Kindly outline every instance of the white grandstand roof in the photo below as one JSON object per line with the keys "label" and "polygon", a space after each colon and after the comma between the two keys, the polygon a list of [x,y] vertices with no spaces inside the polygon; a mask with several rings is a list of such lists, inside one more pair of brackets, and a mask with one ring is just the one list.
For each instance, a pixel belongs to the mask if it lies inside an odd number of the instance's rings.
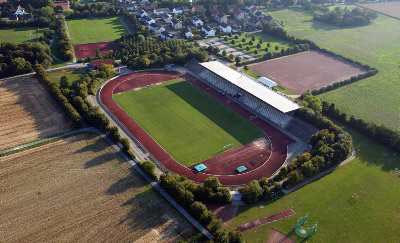
{"label": "white grandstand roof", "polygon": [[279,94],[257,82],[257,81],[229,67],[218,61],[212,61],[208,62],[199,63],[205,68],[223,78],[238,87],[244,90],[258,98],[268,104],[280,111],[286,113],[298,109],[299,105],[284,96]]}

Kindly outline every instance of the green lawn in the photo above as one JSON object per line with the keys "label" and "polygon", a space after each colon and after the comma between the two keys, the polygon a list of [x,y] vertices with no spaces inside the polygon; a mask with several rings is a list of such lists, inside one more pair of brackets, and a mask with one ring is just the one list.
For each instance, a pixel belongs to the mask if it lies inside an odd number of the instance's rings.
{"label": "green lawn", "polygon": [[[234,35],[230,37],[227,37],[227,39],[224,43],[236,48],[240,50],[245,53],[258,57],[262,57],[267,53],[266,48],[268,48],[268,52],[275,53],[280,52],[282,49],[285,50],[290,46],[288,43],[278,39],[265,34],[260,33],[252,34],[243,33],[239,35]],[[252,36],[255,36],[255,40],[252,41]],[[257,48],[257,44],[260,44],[260,48]],[[251,40],[253,44],[249,44]],[[232,45],[232,40],[234,42]]]}
{"label": "green lawn", "polygon": [[12,43],[17,44],[23,43],[37,38],[41,36],[42,36],[41,31],[43,29],[27,28],[16,28],[12,29],[1,29],[0,32],[0,42],[8,42]]}
{"label": "green lawn", "polygon": [[73,44],[81,44],[101,42],[110,41],[117,39],[122,36],[126,32],[118,17],[111,17],[109,18],[100,18],[86,19],[68,20],[67,23]]}
{"label": "green lawn", "polygon": [[213,155],[222,151],[224,145],[231,144],[235,146],[248,143],[257,138],[262,136],[262,131],[243,118],[233,111],[228,109],[210,96],[194,87],[190,83],[180,80],[175,80],[162,85],[147,88],[137,91],[130,91],[114,95],[116,102],[156,140],[161,145],[179,162],[189,166],[209,158]]}
{"label": "green lawn", "polygon": [[355,146],[358,152],[358,158],[346,165],[339,168],[331,174],[289,195],[270,204],[262,203],[251,208],[242,208],[240,215],[228,224],[231,229],[240,224],[290,208],[294,209],[296,213],[292,218],[259,227],[244,233],[244,238],[249,242],[265,242],[269,229],[275,228],[285,233],[289,233],[298,218],[308,213],[310,223],[318,222],[318,232],[309,242],[339,242],[343,243],[368,242],[398,242],[400,227],[400,176],[393,173],[393,168],[400,168],[400,155],[392,152],[367,140],[354,133]]}
{"label": "green lawn", "polygon": [[352,28],[346,28],[342,29],[319,23],[313,23],[311,15],[297,10],[283,10],[270,12],[273,17],[283,22],[284,26],[291,35],[312,40],[322,47],[326,48],[342,55],[369,65],[378,69],[379,73],[372,77],[321,95],[322,98],[335,103],[339,108],[347,113],[379,124],[383,124],[393,129],[400,130],[400,50],[400,21],[380,15],[373,23],[367,26]]}
{"label": "green lawn", "polygon": [[59,84],[62,76],[66,76],[68,80],[68,83],[71,85],[75,82],[79,80],[80,76],[80,75],[84,73],[84,70],[82,69],[61,69],[63,70],[59,70],[46,73],[48,77],[51,82]]}

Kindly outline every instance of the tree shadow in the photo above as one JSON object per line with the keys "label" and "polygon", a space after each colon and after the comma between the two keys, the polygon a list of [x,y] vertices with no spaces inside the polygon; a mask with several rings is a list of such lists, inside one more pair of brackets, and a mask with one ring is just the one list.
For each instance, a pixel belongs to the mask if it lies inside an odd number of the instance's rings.
{"label": "tree shadow", "polygon": [[[213,122],[219,127],[232,136],[242,144],[246,144],[254,140],[255,136],[254,132],[251,132],[248,130],[253,128],[251,123],[244,118],[233,111],[228,107],[225,106],[218,101],[216,102],[214,97],[212,97],[205,93],[201,93],[200,91],[194,90],[191,86],[193,85],[186,81],[184,82],[177,82],[164,86],[176,94],[191,106],[204,115]],[[247,125],[242,119],[246,120],[248,123]]]}
{"label": "tree shadow", "polygon": [[126,192],[126,191],[134,188],[138,189],[142,188],[147,185],[144,180],[140,179],[134,170],[133,168],[129,168],[129,173],[126,177],[122,178],[115,182],[111,185],[109,187],[106,191],[106,194],[110,195],[114,195]]}
{"label": "tree shadow", "polygon": [[[71,129],[73,124],[61,108],[57,102],[39,82],[38,80],[32,77],[20,77],[0,80],[0,88],[3,99],[1,104],[4,109],[1,114],[4,118],[3,128],[0,132],[0,136],[4,141],[7,137],[7,144],[0,144],[0,150],[33,141],[33,140],[47,138]],[[32,137],[28,136],[30,133]]]}
{"label": "tree shadow", "polygon": [[346,130],[352,135],[354,148],[356,151],[356,155],[362,163],[369,165],[379,166],[383,171],[391,171],[396,168],[400,168],[400,154],[391,149],[379,144],[378,143],[355,131],[350,129]]}
{"label": "tree shadow", "polygon": [[109,19],[111,20],[106,23],[111,24],[112,27],[114,31],[115,31],[120,35],[122,36],[123,34],[128,33],[128,30],[126,30],[120,19],[121,18],[112,18],[114,19]]}
{"label": "tree shadow", "polygon": [[140,232],[142,236],[151,231],[155,231],[156,235],[161,236],[161,241],[174,242],[170,240],[180,235],[188,235],[193,230],[189,227],[183,227],[183,224],[177,223],[176,218],[170,211],[171,210],[168,205],[164,200],[160,200],[150,188],[137,194],[125,202],[120,206],[129,208],[129,212],[125,217],[121,219],[120,224],[127,224],[132,232]]}

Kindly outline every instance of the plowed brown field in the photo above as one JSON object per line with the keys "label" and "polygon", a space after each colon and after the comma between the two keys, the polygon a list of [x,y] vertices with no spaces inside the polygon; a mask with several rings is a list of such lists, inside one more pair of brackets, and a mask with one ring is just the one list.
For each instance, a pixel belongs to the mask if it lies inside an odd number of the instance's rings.
{"label": "plowed brown field", "polygon": [[65,116],[61,109],[36,79],[27,77],[15,79],[0,80],[0,150],[28,142],[70,129],[71,123]]}
{"label": "plowed brown field", "polygon": [[96,135],[86,134],[69,138],[31,150],[0,158],[0,242],[162,242],[176,242],[182,235],[190,234],[192,228],[161,198],[135,174],[130,170],[129,166],[111,146],[102,138]]}

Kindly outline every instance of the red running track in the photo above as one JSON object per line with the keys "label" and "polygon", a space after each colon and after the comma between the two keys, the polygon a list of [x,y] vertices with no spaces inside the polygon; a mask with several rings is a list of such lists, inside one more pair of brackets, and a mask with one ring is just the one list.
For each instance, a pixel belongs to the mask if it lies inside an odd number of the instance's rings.
{"label": "red running track", "polygon": [[262,129],[268,136],[272,142],[270,155],[267,161],[254,169],[242,174],[224,175],[218,175],[218,172],[214,174],[212,170],[207,170],[207,174],[201,173],[195,173],[189,168],[179,163],[166,151],[129,116],[112,98],[113,93],[126,91],[132,89],[166,81],[180,77],[179,73],[159,71],[152,71],[150,72],[141,72],[125,75],[112,80],[105,84],[100,92],[100,97],[101,101],[106,107],[131,133],[153,156],[169,170],[173,172],[184,176],[196,182],[202,182],[209,176],[216,176],[224,185],[240,185],[248,183],[252,180],[270,176],[281,167],[285,160],[287,155],[287,146],[293,141],[275,128],[259,118],[255,118],[252,114],[235,103],[211,89],[204,84],[190,76],[184,78],[213,96],[243,116],[247,118],[254,124]]}

